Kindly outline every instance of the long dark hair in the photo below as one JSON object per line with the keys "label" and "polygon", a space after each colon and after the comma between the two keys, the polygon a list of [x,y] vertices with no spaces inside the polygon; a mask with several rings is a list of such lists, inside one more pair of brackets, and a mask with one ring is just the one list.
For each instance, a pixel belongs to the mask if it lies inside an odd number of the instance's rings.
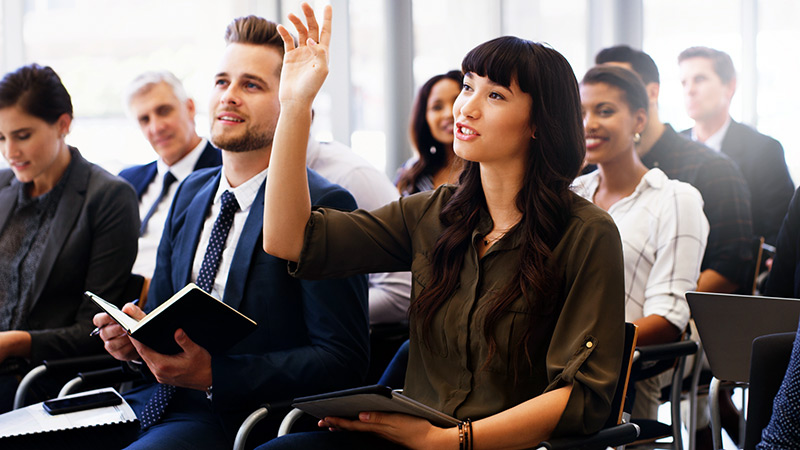
{"label": "long dark hair", "polygon": [[[484,369],[496,352],[497,344],[494,332],[498,322],[516,299],[523,297],[529,306],[531,320],[520,341],[510,344],[522,351],[530,366],[531,358],[529,343],[552,332],[545,324],[553,324],[554,313],[560,311],[559,291],[562,283],[549,261],[554,247],[561,239],[570,216],[573,197],[568,187],[580,170],[585,153],[585,145],[578,85],[571,66],[560,53],[544,45],[513,37],[501,37],[482,44],[470,51],[462,62],[462,71],[487,77],[494,82],[507,87],[516,79],[521,90],[532,97],[530,120],[536,127],[536,138],[529,141],[530,152],[522,186],[516,197],[516,205],[523,217],[511,233],[520,233],[522,242],[518,269],[509,284],[486,304],[483,331],[489,347]],[[445,227],[435,246],[432,257],[432,281],[411,306],[410,313],[424,340],[428,343],[431,321],[436,311],[455,291],[465,255],[482,208],[487,208],[481,184],[479,162],[466,162],[457,189],[441,213],[440,219]]]}
{"label": "long dark hair", "polygon": [[66,113],[73,117],[73,109],[70,96],[56,72],[49,66],[41,66],[35,63],[23,66],[12,72],[7,73],[0,81],[0,109],[13,106],[17,106],[28,114],[44,121],[49,124],[55,124],[62,115]]}
{"label": "long dark hair", "polygon": [[401,192],[416,193],[415,185],[421,176],[434,174],[447,162],[446,145],[434,139],[426,117],[427,105],[432,89],[438,82],[446,79],[453,80],[460,86],[464,80],[461,71],[454,70],[433,77],[426,81],[419,90],[415,99],[410,120],[410,139],[419,156],[417,161],[400,175],[397,181],[397,187]]}

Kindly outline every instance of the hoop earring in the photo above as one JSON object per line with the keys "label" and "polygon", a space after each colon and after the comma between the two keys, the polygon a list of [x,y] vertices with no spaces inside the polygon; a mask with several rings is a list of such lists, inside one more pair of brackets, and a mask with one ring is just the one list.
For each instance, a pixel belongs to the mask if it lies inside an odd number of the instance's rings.
{"label": "hoop earring", "polygon": [[637,132],[638,133],[634,133],[633,138],[633,142],[636,144],[640,143],[641,139],[641,134]]}

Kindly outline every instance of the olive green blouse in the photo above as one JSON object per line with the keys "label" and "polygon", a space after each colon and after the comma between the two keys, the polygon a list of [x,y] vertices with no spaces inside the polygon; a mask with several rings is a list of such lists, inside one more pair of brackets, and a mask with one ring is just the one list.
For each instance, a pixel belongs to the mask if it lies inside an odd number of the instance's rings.
{"label": "olive green blouse", "polygon": [[[531,313],[527,302],[520,296],[495,326],[496,353],[485,369],[488,347],[482,327],[486,303],[508,284],[518,268],[521,233],[508,234],[496,242],[481,259],[476,248],[477,241],[492,229],[492,220],[487,211],[482,211],[478,226],[472,233],[473,242],[466,254],[455,293],[435,313],[427,344],[422,341],[418,327],[412,322],[410,327],[411,345],[404,391],[410,397],[460,419],[477,419],[495,414],[551,390],[570,385],[572,389],[567,406],[553,434],[559,436],[591,433],[601,428],[607,419],[622,361],[624,333],[624,268],[619,234],[610,216],[589,202],[575,195],[571,216],[562,239],[554,248],[550,263],[559,275],[558,298],[561,303],[551,315],[539,318],[533,344],[529,348],[532,365],[524,358],[518,358],[518,339],[528,325]],[[295,276],[303,278],[328,278],[370,272],[413,271],[412,302],[431,280],[431,256],[436,241],[444,229],[439,217],[440,212],[455,190],[454,186],[443,186],[436,190],[412,195],[370,212],[360,210],[350,213],[322,208],[313,211],[306,228],[302,252],[298,264],[290,267]]]}

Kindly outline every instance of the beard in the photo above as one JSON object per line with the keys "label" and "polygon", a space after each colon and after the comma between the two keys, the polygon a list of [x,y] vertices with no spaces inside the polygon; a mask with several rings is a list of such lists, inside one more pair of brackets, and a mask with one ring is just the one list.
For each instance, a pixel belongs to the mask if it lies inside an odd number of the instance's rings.
{"label": "beard", "polygon": [[258,131],[247,129],[244,134],[237,136],[222,136],[215,134],[213,128],[211,131],[211,141],[216,147],[227,151],[238,153],[248,152],[262,149],[271,145],[273,141],[274,133],[265,131]]}

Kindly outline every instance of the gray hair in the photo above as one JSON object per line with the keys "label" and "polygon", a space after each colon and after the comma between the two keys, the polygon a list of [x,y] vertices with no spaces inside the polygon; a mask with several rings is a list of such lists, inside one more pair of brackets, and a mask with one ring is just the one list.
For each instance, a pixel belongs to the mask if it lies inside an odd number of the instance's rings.
{"label": "gray hair", "polygon": [[158,84],[163,83],[170,87],[173,93],[180,102],[184,104],[189,97],[181,81],[171,72],[163,70],[161,71],[148,71],[141,74],[131,81],[127,87],[124,94],[125,108],[128,109],[133,98],[148,92]]}

